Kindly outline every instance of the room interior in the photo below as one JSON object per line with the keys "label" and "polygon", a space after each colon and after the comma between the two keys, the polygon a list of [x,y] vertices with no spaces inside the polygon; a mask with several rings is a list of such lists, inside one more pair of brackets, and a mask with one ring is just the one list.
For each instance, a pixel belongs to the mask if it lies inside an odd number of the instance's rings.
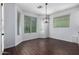
{"label": "room interior", "polygon": [[3,48],[2,47],[3,51],[3,55],[79,55],[79,4],[77,3],[5,3],[3,4],[4,12],[3,10],[4,14],[4,32],[3,30],[4,34],[4,39],[3,43],[5,44],[2,44]]}

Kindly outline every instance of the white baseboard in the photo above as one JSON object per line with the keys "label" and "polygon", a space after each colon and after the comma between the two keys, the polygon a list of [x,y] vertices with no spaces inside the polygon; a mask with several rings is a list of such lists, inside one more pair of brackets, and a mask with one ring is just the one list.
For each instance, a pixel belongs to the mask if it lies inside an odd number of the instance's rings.
{"label": "white baseboard", "polygon": [[78,42],[68,40],[55,37],[51,37],[50,35],[50,38],[54,38],[60,40],[67,41],[68,42],[77,43],[78,45]]}
{"label": "white baseboard", "polygon": [[6,47],[3,48],[5,49],[10,48],[16,46],[14,45],[10,45]]}

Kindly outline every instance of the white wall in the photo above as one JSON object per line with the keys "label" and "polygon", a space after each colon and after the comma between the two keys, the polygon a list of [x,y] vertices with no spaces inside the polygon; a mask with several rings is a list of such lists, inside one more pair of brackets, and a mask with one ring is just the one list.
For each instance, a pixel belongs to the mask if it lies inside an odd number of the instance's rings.
{"label": "white wall", "polygon": [[4,6],[4,48],[7,48],[15,46],[15,25],[16,15],[15,4],[13,3],[5,3]]}
{"label": "white wall", "polygon": [[17,35],[17,16],[16,16],[15,24],[15,45],[17,45],[23,41],[22,37],[23,33],[23,23],[22,25],[23,21],[23,16],[24,16],[22,11],[17,5],[16,7],[16,15],[17,15],[17,11],[18,12],[20,12],[20,28],[19,26],[20,33],[21,34]]}
{"label": "white wall", "polygon": [[45,23],[44,17],[46,16],[42,15],[40,17],[39,15],[38,26],[39,34],[39,38],[47,38],[48,36],[48,23]]}
{"label": "white wall", "polygon": [[[49,36],[52,38],[56,38],[62,40],[73,42],[76,42],[77,44],[77,40],[76,36],[78,33],[77,32],[79,31],[77,31],[79,27],[79,7],[78,6],[70,9],[69,9],[58,12],[55,13],[50,16],[50,20],[49,29]],[[66,15],[70,14],[68,15],[70,15],[70,27],[66,28],[54,28],[53,25],[53,17],[61,16]]]}

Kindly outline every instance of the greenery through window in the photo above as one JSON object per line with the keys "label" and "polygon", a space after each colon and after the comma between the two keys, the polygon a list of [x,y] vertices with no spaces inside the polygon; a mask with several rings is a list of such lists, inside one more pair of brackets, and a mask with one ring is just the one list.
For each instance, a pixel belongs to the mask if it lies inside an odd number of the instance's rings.
{"label": "greenery through window", "polygon": [[70,21],[70,16],[68,15],[64,15],[66,16],[56,17],[53,19],[53,24],[54,28],[57,28],[60,27],[58,28],[63,27],[69,27]]}
{"label": "greenery through window", "polygon": [[36,17],[26,16],[24,16],[24,33],[29,33],[36,32],[37,19]]}

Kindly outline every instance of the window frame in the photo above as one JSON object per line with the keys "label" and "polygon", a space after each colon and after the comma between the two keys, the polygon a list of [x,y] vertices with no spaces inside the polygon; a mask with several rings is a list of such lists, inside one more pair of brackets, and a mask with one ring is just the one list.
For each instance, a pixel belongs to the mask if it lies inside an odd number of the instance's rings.
{"label": "window frame", "polygon": [[[24,15],[24,21],[25,21],[25,17],[28,16],[26,17],[30,17],[30,32],[28,32],[29,33],[36,33],[37,31],[37,17],[36,17]],[[35,32],[32,32],[32,18],[36,18],[36,28]],[[27,33],[27,32],[25,32],[25,23],[24,24],[24,33],[26,33]]]}

